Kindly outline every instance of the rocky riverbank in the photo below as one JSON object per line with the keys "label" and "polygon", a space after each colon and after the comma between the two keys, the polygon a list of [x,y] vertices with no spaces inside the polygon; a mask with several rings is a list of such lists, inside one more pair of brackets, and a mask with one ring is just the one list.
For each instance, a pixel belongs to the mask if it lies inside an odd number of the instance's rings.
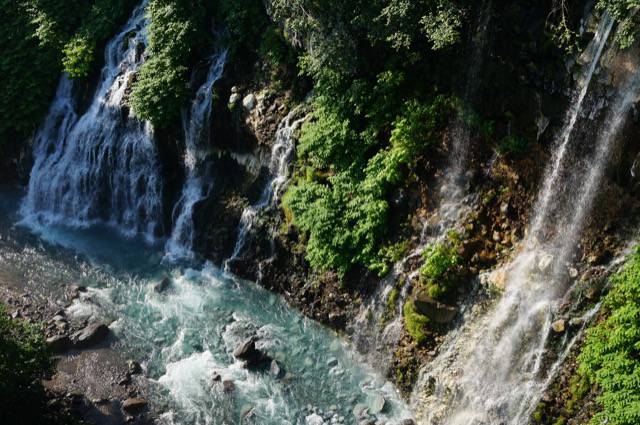
{"label": "rocky riverbank", "polygon": [[98,425],[120,425],[125,423],[147,425],[155,423],[155,415],[146,398],[147,385],[143,370],[137,362],[126,359],[122,353],[113,348],[114,338],[107,324],[74,319],[67,310],[73,300],[79,298],[86,288],[70,285],[56,295],[52,292],[51,297],[39,295],[22,284],[3,280],[0,284],[0,301],[7,306],[7,311],[13,319],[25,321],[41,329],[52,358],[54,366],[52,374],[43,379],[48,410],[55,423],[88,423]]}

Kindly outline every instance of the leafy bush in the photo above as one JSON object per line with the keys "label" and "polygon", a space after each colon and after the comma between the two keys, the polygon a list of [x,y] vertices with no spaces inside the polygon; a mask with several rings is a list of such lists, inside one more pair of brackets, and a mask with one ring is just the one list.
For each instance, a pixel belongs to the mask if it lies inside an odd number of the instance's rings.
{"label": "leafy bush", "polygon": [[[387,273],[388,265],[384,250],[380,250],[380,242],[385,234],[389,207],[387,198],[391,189],[400,184],[412,162],[430,145],[435,130],[447,102],[445,98],[438,97],[429,105],[421,105],[411,101],[406,104],[404,113],[395,122],[388,147],[380,150],[369,159],[363,169],[354,165],[364,161],[365,152],[354,153],[350,160],[341,161],[337,155],[352,148],[358,149],[357,137],[348,148],[327,135],[344,135],[348,130],[348,126],[338,120],[315,122],[303,127],[302,150],[312,164],[340,170],[320,182],[316,181],[302,180],[291,186],[283,200],[284,207],[292,214],[294,223],[308,236],[307,258],[315,269],[335,269],[342,276],[355,265],[362,265],[381,274]],[[340,165],[334,167],[333,161]]]}
{"label": "leafy bush", "polygon": [[624,268],[611,279],[612,288],[602,304],[607,314],[606,319],[588,331],[584,347],[578,358],[579,372],[585,376],[601,390],[598,400],[602,407],[602,411],[596,414],[590,424],[634,425],[640,423],[640,249],[636,248]]}
{"label": "leafy bush", "polygon": [[425,329],[429,324],[429,319],[425,316],[417,312],[414,302],[412,300],[408,300],[404,305],[403,309],[404,325],[405,328],[409,334],[416,343],[421,344],[425,342],[427,338],[425,333]]}
{"label": "leafy bush", "polygon": [[10,319],[4,307],[0,305],[0,422],[8,424],[31,423],[39,423],[44,411],[44,403],[43,390],[40,380],[45,372],[50,367],[49,359],[43,339],[39,330],[32,326]]}
{"label": "leafy bush", "polygon": [[640,0],[599,0],[597,4],[598,9],[605,11],[611,14],[614,19],[619,23],[616,32],[616,42],[623,48],[627,48],[631,46],[640,32],[640,17],[637,12],[640,7]]}
{"label": "leafy bush", "polygon": [[434,299],[439,300],[447,299],[451,295],[460,279],[459,276],[459,267],[461,263],[461,259],[458,253],[459,240],[458,235],[451,231],[445,241],[435,243],[427,247],[423,253],[424,264],[420,267],[420,282],[426,289],[429,296]]}
{"label": "leafy bush", "polygon": [[150,0],[147,11],[151,22],[148,29],[149,35],[148,59],[139,71],[130,96],[130,104],[138,116],[151,122],[158,127],[164,127],[180,116],[180,112],[189,95],[189,91],[187,87],[189,66],[194,57],[203,52],[205,47],[211,44],[211,36],[206,25],[206,10],[202,0]]}

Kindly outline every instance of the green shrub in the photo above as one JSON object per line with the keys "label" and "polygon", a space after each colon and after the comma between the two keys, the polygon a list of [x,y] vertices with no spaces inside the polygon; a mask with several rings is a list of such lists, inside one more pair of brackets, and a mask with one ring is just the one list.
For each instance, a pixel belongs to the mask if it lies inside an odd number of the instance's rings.
{"label": "green shrub", "polygon": [[424,251],[422,255],[424,262],[420,269],[420,284],[425,287],[428,295],[432,298],[438,300],[443,300],[451,296],[460,280],[459,273],[459,267],[461,263],[461,259],[458,253],[459,241],[458,235],[454,232],[450,232],[445,240],[428,246]]}
{"label": "green shrub", "polygon": [[50,365],[49,358],[40,330],[27,324],[10,319],[4,307],[0,305],[0,422],[8,424],[20,423],[29,424],[44,423],[39,421],[44,413],[45,403],[43,388],[40,381]]}
{"label": "green shrub", "polygon": [[148,52],[150,56],[139,71],[131,92],[129,101],[136,114],[140,117],[150,121],[157,127],[165,127],[180,116],[180,112],[189,97],[188,82],[190,64],[196,56],[203,54],[205,47],[212,45],[212,37],[206,25],[206,10],[202,0],[150,0],[147,11],[151,22],[148,29],[149,35],[149,43]]}
{"label": "green shrub", "polygon": [[421,344],[425,342],[427,338],[425,333],[425,329],[429,324],[429,319],[425,316],[418,313],[412,300],[408,300],[404,305],[403,309],[404,325],[405,329],[416,343]]}
{"label": "green shrub", "polygon": [[590,382],[595,383],[601,391],[598,400],[602,407],[602,411],[596,414],[590,424],[634,425],[640,423],[640,249],[637,248],[621,271],[611,278],[611,290],[604,300],[603,306],[608,317],[588,331],[584,347],[578,358],[579,372],[588,378]]}

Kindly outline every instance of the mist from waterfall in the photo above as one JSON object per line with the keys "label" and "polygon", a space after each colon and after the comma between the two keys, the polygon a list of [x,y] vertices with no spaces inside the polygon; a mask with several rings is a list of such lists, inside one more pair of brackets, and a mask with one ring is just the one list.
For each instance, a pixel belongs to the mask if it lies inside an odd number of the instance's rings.
{"label": "mist from waterfall", "polygon": [[206,197],[208,191],[206,187],[210,182],[204,182],[203,170],[209,143],[213,101],[215,83],[222,77],[227,58],[227,51],[223,50],[210,58],[208,73],[204,82],[198,89],[189,109],[183,113],[183,131],[185,143],[184,164],[186,176],[181,196],[174,208],[172,234],[166,245],[167,255],[171,258],[188,258],[193,256],[193,245],[195,234],[193,215],[195,205]]}
{"label": "mist from waterfall", "polygon": [[503,268],[506,275],[504,291],[494,305],[485,308],[477,299],[466,312],[463,324],[449,335],[437,358],[423,369],[412,396],[412,404],[420,424],[452,425],[527,424],[540,398],[586,325],[597,311],[598,305],[576,321],[583,324],[572,336],[565,334],[559,339],[557,358],[547,357],[552,324],[561,305],[565,302],[571,287],[568,266],[572,261],[587,215],[592,208],[620,132],[640,91],[640,75],[631,73],[625,82],[618,85],[592,146],[584,147],[584,140],[576,136],[581,117],[585,115],[585,100],[614,23],[609,16],[604,15],[588,51],[591,60],[584,69],[563,127],[558,136],[554,154],[546,171],[527,236],[512,261]]}
{"label": "mist from waterfall", "polygon": [[23,222],[33,225],[63,224],[78,227],[87,227],[93,224],[104,223],[115,227],[127,235],[142,234],[151,241],[162,235],[162,184],[157,153],[153,139],[153,130],[149,123],[136,119],[130,110],[122,107],[134,74],[144,62],[145,30],[148,22],[145,17],[146,2],[142,2],[120,32],[106,45],[105,62],[95,94],[86,112],[80,113],[74,98],[74,83],[66,76],[62,76],[54,100],[44,123],[35,137],[33,153],[34,163],[30,178],[28,193],[22,205]]}

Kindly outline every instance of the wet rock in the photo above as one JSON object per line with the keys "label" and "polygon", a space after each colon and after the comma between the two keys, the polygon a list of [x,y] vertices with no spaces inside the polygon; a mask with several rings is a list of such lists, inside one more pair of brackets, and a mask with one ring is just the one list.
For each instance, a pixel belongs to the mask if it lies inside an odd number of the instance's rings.
{"label": "wet rock", "polygon": [[457,308],[441,303],[429,297],[424,290],[415,297],[414,304],[418,312],[426,316],[431,320],[437,323],[442,324],[450,323],[456,316],[458,312]]}
{"label": "wet rock", "polygon": [[277,360],[272,360],[270,367],[270,375],[275,379],[281,379],[285,374],[284,370],[283,369]]}
{"label": "wet rock", "polygon": [[557,333],[563,333],[566,329],[566,321],[563,319],[561,319],[554,322],[553,321],[552,327],[553,331]]}
{"label": "wet rock", "polygon": [[498,288],[505,290],[507,283],[507,274],[505,270],[498,269],[500,270],[496,270],[489,274],[488,278],[488,282]]}
{"label": "wet rock", "polygon": [[147,400],[141,397],[132,397],[124,400],[122,404],[122,408],[124,412],[130,415],[136,415],[140,413],[145,410],[148,404]]}
{"label": "wet rock", "polygon": [[578,273],[579,274],[577,269],[573,267],[571,267],[568,269],[568,273],[570,277],[570,278],[574,279],[578,277]]}
{"label": "wet rock", "polygon": [[222,380],[222,376],[219,373],[215,372],[214,371],[211,378],[213,382],[220,382]]}
{"label": "wet rock", "polygon": [[234,94],[239,93],[240,90],[238,86],[233,86],[232,88],[231,86],[230,92]]}
{"label": "wet rock", "polygon": [[222,383],[223,387],[223,391],[226,393],[230,393],[234,391],[235,389],[235,385],[233,381],[231,380],[223,380]]}
{"label": "wet rock", "polygon": [[128,375],[117,383],[119,384],[117,385],[122,386],[126,386],[130,384],[131,382],[131,377],[132,376]]}
{"label": "wet rock", "polygon": [[381,395],[375,395],[372,399],[370,404],[370,408],[369,410],[371,414],[376,415],[384,411],[384,410],[386,406],[386,402],[385,398]]}
{"label": "wet rock", "polygon": [[46,339],[46,344],[50,351],[54,353],[61,353],[66,351],[71,348],[71,341],[67,335],[57,335]]}
{"label": "wet rock", "polygon": [[171,282],[169,277],[164,277],[159,283],[154,286],[154,291],[157,293],[162,293],[168,289],[170,285]]}
{"label": "wet rock", "polygon": [[404,419],[398,424],[401,425],[416,425],[415,421],[412,419]]}
{"label": "wet rock", "polygon": [[75,333],[71,338],[73,345],[77,348],[85,348],[97,344],[101,342],[108,336],[109,332],[109,328],[105,324],[99,323],[94,323],[87,326],[83,329]]}

